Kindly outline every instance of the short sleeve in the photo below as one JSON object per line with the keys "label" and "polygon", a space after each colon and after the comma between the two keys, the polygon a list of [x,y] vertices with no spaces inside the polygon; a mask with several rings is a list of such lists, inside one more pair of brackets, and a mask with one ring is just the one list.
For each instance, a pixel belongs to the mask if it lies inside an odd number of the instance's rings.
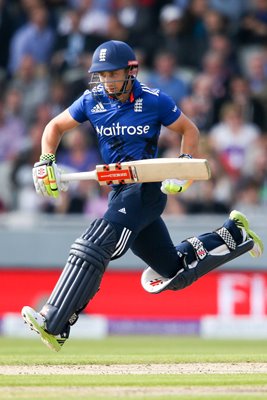
{"label": "short sleeve", "polygon": [[69,112],[71,115],[77,122],[82,123],[88,120],[88,118],[85,112],[84,105],[84,95],[82,95],[82,96],[72,103],[72,105],[68,108]]}
{"label": "short sleeve", "polygon": [[177,120],[181,114],[181,111],[177,106],[172,98],[163,92],[160,92],[159,97],[159,118],[162,125],[167,126],[171,124]]}

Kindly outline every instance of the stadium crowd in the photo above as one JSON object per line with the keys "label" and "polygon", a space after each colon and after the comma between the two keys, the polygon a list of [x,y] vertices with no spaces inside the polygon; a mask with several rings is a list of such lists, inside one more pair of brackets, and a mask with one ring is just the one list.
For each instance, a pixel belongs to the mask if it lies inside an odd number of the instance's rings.
{"label": "stadium crowd", "polygon": [[[0,174],[2,190],[0,194],[0,212],[19,211],[27,212],[76,213],[102,215],[106,206],[109,187],[100,187],[94,182],[83,182],[71,185],[69,191],[62,194],[60,200],[45,200],[36,195],[32,181],[31,172],[33,164],[39,159],[41,137],[44,127],[52,117],[62,111],[87,88],[88,76],[87,72],[94,49],[104,41],[112,39],[125,41],[135,49],[140,65],[138,79],[149,86],[159,88],[174,98],[181,110],[195,122],[201,133],[201,156],[209,159],[212,169],[212,180],[196,183],[182,196],[169,196],[166,214],[205,213],[226,213],[233,208],[259,210],[267,204],[267,0],[64,0],[0,0]],[[96,163],[102,163],[96,145],[96,138],[90,125],[83,125],[66,134],[57,154],[57,161],[66,170],[79,171],[94,169]],[[160,157],[178,156],[179,139],[164,127],[160,136]]]}

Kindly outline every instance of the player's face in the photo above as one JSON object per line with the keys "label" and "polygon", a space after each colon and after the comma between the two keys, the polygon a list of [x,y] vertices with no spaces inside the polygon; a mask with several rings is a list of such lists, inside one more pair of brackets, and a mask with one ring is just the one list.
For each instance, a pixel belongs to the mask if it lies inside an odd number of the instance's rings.
{"label": "player's face", "polygon": [[100,81],[103,85],[107,93],[111,94],[112,95],[116,94],[121,93],[125,80],[128,78],[128,72],[124,69],[118,69],[120,70],[99,72],[99,77]]}

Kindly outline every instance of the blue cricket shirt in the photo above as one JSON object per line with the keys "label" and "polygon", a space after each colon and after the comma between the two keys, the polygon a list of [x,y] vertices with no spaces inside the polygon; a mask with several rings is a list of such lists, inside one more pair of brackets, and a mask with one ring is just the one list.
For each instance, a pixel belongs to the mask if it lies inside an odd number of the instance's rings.
{"label": "blue cricket shirt", "polygon": [[157,156],[159,134],[160,134],[161,125],[168,126],[178,119],[181,113],[174,100],[164,93],[157,89],[151,89],[135,79],[132,92],[129,98],[125,103],[109,98],[100,86],[94,90],[97,92],[97,98],[88,90],[69,107],[69,111],[72,117],[80,123],[89,120],[94,128],[98,139],[99,147],[104,163],[112,163],[135,160],[154,158]]}

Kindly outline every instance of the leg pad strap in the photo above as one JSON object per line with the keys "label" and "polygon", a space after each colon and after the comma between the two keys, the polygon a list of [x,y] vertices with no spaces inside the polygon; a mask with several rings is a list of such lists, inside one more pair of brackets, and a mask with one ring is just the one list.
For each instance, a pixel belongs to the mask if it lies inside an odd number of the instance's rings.
{"label": "leg pad strap", "polygon": [[222,226],[222,227],[216,230],[215,233],[217,233],[221,238],[230,250],[235,250],[237,246],[236,241],[233,237],[229,231],[226,227]]}

